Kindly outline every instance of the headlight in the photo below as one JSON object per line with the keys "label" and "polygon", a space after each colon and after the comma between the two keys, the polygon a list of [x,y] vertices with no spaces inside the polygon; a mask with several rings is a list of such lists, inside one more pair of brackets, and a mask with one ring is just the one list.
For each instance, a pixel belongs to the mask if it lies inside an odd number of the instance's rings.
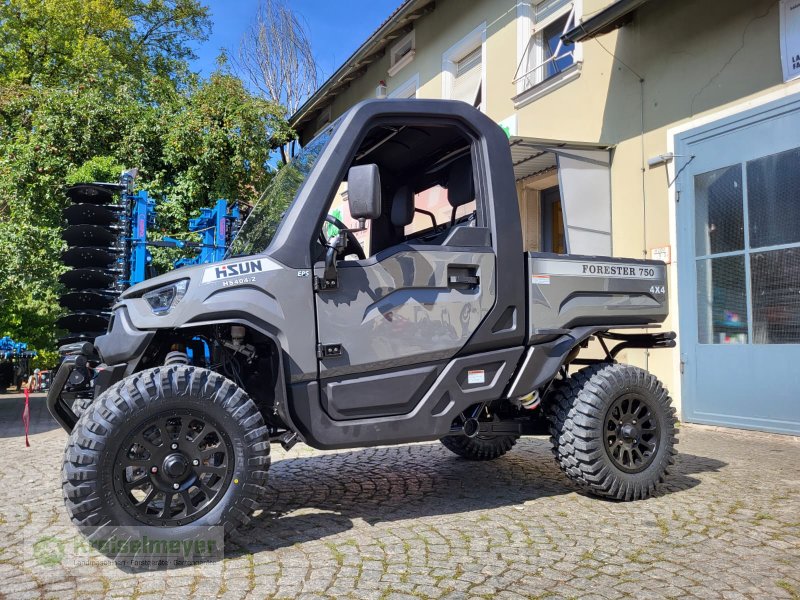
{"label": "headlight", "polygon": [[163,315],[168,314],[173,307],[178,304],[185,294],[188,287],[188,279],[184,279],[143,294],[142,298],[146,300],[150,306],[153,313],[159,315]]}

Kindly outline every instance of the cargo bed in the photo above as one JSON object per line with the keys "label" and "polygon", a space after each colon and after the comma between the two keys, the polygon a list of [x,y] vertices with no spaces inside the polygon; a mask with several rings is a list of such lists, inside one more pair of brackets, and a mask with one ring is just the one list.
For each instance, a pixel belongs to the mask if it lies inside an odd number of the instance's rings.
{"label": "cargo bed", "polygon": [[664,321],[668,315],[667,296],[666,265],[660,261],[528,252],[526,256],[529,285],[528,306],[529,323],[528,330],[529,341],[534,342],[545,337],[563,333],[566,329],[587,325],[623,325],[627,326],[656,324]]}

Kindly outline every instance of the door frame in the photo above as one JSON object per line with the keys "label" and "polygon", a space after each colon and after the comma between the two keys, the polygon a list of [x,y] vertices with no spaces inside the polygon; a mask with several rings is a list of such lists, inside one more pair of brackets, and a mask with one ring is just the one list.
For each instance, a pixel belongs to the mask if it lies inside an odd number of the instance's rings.
{"label": "door frame", "polygon": [[690,360],[690,345],[683,346],[683,332],[694,337],[696,327],[695,310],[680,310],[680,306],[690,307],[697,301],[692,293],[694,286],[686,283],[687,274],[691,274],[693,270],[680,268],[686,260],[694,262],[693,247],[693,231],[686,237],[679,236],[679,229],[687,225],[679,220],[678,207],[682,190],[691,189],[692,181],[687,163],[691,158],[691,144],[742,129],[748,126],[800,111],[800,81],[785,85],[779,90],[701,117],[667,130],[667,149],[675,158],[666,166],[669,183],[668,198],[670,241],[672,252],[672,261],[668,268],[674,291],[669,300],[669,308],[679,332],[673,363],[673,388],[680,399],[681,419],[686,420],[689,409],[694,408],[692,381],[698,375],[694,371],[696,360]]}

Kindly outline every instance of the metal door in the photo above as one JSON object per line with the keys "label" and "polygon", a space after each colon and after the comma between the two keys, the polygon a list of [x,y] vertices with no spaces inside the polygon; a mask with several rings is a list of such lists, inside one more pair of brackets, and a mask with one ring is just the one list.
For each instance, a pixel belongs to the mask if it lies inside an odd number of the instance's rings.
{"label": "metal door", "polygon": [[404,414],[411,410],[432,381],[440,367],[463,347],[493,306],[495,299],[495,254],[489,246],[485,250],[424,245],[414,246],[403,244],[363,261],[347,261],[340,263],[338,289],[319,291],[316,296],[318,326],[320,391],[323,405],[332,417],[341,419]]}
{"label": "metal door", "polygon": [[683,410],[687,421],[796,434],[800,433],[800,208],[800,97],[794,96],[690,131],[676,138],[677,202],[680,333],[683,368]]}

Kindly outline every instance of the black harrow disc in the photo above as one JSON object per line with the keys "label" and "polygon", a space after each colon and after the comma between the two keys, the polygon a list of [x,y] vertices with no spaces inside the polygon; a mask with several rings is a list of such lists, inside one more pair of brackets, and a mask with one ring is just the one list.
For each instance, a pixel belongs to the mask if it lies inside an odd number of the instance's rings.
{"label": "black harrow disc", "polygon": [[82,342],[86,341],[93,342],[97,337],[105,334],[105,331],[93,331],[95,332],[72,333],[69,335],[58,338],[57,341],[58,345],[61,346],[78,342]]}
{"label": "black harrow disc", "polygon": [[119,228],[115,226],[106,226],[87,224],[81,225],[72,225],[66,228],[62,234],[62,238],[71,246],[101,246],[108,247],[113,246],[118,243],[119,233]]}
{"label": "black harrow disc", "polygon": [[104,268],[114,265],[122,253],[122,249],[83,246],[70,248],[62,254],[62,261],[66,266],[78,268],[88,268],[93,267]]}
{"label": "black harrow disc", "polygon": [[109,312],[91,311],[72,313],[59,318],[56,322],[58,328],[65,329],[73,333],[84,333],[90,331],[103,331],[107,330],[110,314]]}
{"label": "black harrow disc", "polygon": [[67,309],[76,311],[109,309],[114,303],[117,297],[117,293],[100,290],[86,290],[67,293],[61,296],[59,302],[61,306]]}
{"label": "black harrow disc", "polygon": [[103,206],[86,203],[69,205],[63,212],[63,215],[69,225],[91,224],[105,226],[117,223],[122,213],[123,207],[116,205],[111,205]]}
{"label": "black harrow disc", "polygon": [[88,268],[81,268],[65,272],[59,277],[59,281],[68,287],[77,290],[108,288],[115,280],[115,276],[107,270],[103,270]]}
{"label": "black harrow disc", "polygon": [[109,183],[83,183],[69,187],[65,192],[67,196],[74,203],[111,204],[125,188],[122,185]]}

